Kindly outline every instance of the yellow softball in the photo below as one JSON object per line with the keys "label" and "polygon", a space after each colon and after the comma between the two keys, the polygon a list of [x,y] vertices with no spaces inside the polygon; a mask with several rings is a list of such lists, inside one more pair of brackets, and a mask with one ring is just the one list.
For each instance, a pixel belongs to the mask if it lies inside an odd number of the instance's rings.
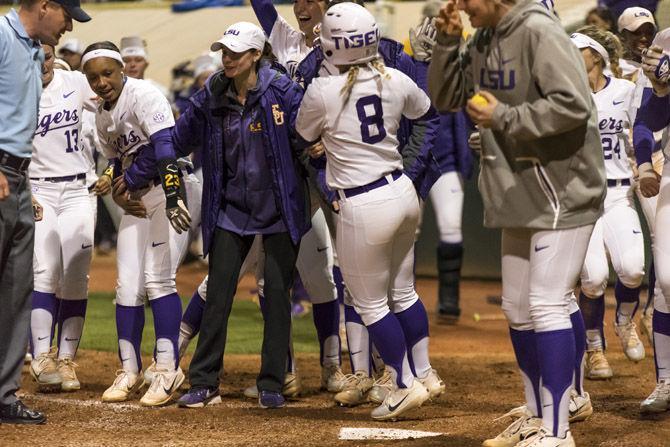
{"label": "yellow softball", "polygon": [[478,107],[482,107],[488,105],[488,101],[485,97],[478,93],[471,98],[472,104],[478,106]]}

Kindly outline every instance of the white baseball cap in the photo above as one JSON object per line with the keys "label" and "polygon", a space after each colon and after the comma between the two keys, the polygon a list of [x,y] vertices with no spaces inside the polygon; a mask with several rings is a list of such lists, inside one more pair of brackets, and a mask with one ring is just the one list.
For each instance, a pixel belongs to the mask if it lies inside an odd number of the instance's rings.
{"label": "white baseball cap", "polygon": [[143,58],[148,61],[148,54],[146,48],[146,42],[141,37],[137,36],[129,36],[121,38],[120,47],[120,53],[122,57],[134,56],[138,56]]}
{"label": "white baseball cap", "polygon": [[198,78],[202,74],[206,72],[211,72],[219,70],[221,66],[220,58],[216,58],[208,53],[197,57],[193,62],[194,69],[193,74],[193,78]]}
{"label": "white baseball cap", "polygon": [[652,24],[656,30],[656,23],[652,13],[647,9],[640,7],[632,7],[625,9],[618,19],[618,31],[622,33],[623,29],[633,32],[640,28],[643,24],[648,23]]}
{"label": "white baseball cap", "polygon": [[64,51],[68,51],[72,53],[79,54],[83,54],[84,50],[84,45],[77,39],[73,38],[65,41],[62,46],[58,50],[58,54],[60,54]]}
{"label": "white baseball cap", "polygon": [[262,51],[264,47],[266,40],[265,34],[261,28],[254,24],[249,22],[239,22],[232,25],[225,31],[223,36],[217,41],[212,43],[210,47],[211,51],[220,51],[224,46],[234,52],[239,53],[252,49]]}

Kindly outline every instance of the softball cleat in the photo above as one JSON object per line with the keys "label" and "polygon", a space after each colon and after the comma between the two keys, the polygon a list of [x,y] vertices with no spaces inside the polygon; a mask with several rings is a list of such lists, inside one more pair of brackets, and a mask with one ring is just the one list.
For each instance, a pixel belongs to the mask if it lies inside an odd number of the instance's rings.
{"label": "softball cleat", "polygon": [[409,388],[398,388],[387,395],[383,403],[372,411],[371,415],[373,419],[382,421],[389,420],[394,420],[409,411],[416,408],[420,407],[423,403],[429,399],[429,393],[425,386],[415,379]]}
{"label": "softball cleat", "polygon": [[334,399],[338,405],[345,406],[356,406],[367,402],[367,392],[371,389],[374,382],[372,378],[364,371],[359,371],[354,374],[349,374],[345,376],[345,384],[343,390],[338,393],[334,396]]}
{"label": "softball cleat", "polygon": [[593,409],[589,393],[585,392],[581,395],[579,394],[573,389],[570,394],[569,411],[569,423],[584,421],[593,413]]}
{"label": "softball cleat", "polygon": [[495,419],[497,421],[512,417],[513,422],[509,425],[499,434],[494,438],[485,440],[482,445],[485,447],[513,447],[527,438],[531,437],[540,429],[542,422],[541,418],[535,417],[530,413],[525,405],[513,409],[504,415]]}
{"label": "softball cleat", "polygon": [[143,374],[145,383],[149,387],[153,381],[154,377],[156,373],[156,362],[157,361],[153,360],[150,366],[145,369]]}
{"label": "softball cleat", "polygon": [[[291,398],[297,397],[302,391],[302,386],[299,374],[289,373],[287,372],[285,376],[284,383],[282,390],[282,394],[284,397]],[[258,389],[255,384],[245,389],[243,393],[245,397],[252,399],[258,399]]]}
{"label": "softball cleat", "polygon": [[533,435],[525,439],[517,444],[517,447],[575,447],[576,445],[570,431],[568,430],[563,438],[551,436],[551,434],[545,427],[541,427],[539,431]]}
{"label": "softball cleat", "polygon": [[78,365],[69,358],[58,359],[58,372],[62,380],[61,386],[61,390],[67,392],[79,390],[82,387],[77,377],[75,369]]}
{"label": "softball cleat", "polygon": [[222,401],[218,387],[212,387],[210,388],[192,388],[177,401],[178,406],[184,408],[201,408],[210,405],[216,405],[222,403]]}
{"label": "softball cleat", "polygon": [[124,371],[125,370],[117,370],[117,375],[112,385],[102,394],[102,402],[122,402],[128,400],[132,394],[138,392],[145,383],[142,375]]}
{"label": "softball cleat", "polygon": [[377,404],[381,404],[389,393],[391,392],[393,383],[390,371],[388,369],[384,369],[383,373],[379,378],[374,381],[372,389],[368,392],[368,400],[373,403]]}
{"label": "softball cleat", "polygon": [[637,333],[636,326],[633,321],[621,325],[615,324],[615,331],[621,342],[624,353],[629,360],[636,362],[640,361],[645,358],[645,349]]}
{"label": "softball cleat", "polygon": [[430,396],[430,400],[438,397],[444,393],[446,389],[446,386],[442,379],[440,378],[435,369],[431,369],[427,376],[424,378],[417,379],[428,389]]}
{"label": "softball cleat", "polygon": [[597,348],[596,350],[588,350],[585,365],[585,377],[592,380],[601,380],[608,379],[613,377],[613,371],[602,350]]}
{"label": "softball cleat", "polygon": [[172,399],[172,395],[176,392],[184,381],[185,377],[180,367],[175,370],[170,370],[157,366],[151,385],[145,394],[140,400],[140,404],[147,406],[160,406],[166,404]]}
{"label": "softball cleat", "polygon": [[641,403],[640,408],[641,413],[647,414],[654,413],[662,413],[668,411],[670,408],[670,379],[666,379],[658,382],[653,392]]}
{"label": "softball cleat", "polygon": [[58,371],[58,365],[55,358],[56,348],[52,348],[50,352],[40,354],[31,361],[30,369],[30,373],[37,383],[39,389],[60,388],[62,381],[61,377]]}
{"label": "softball cleat", "polygon": [[333,393],[337,393],[343,390],[347,380],[345,375],[342,371],[340,365],[330,365],[322,367],[321,375],[321,389],[325,389],[329,392]]}

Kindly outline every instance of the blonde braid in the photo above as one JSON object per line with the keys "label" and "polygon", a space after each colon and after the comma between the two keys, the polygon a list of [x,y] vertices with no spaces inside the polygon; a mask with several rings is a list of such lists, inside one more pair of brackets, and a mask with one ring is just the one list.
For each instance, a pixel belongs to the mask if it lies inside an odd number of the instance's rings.
{"label": "blonde braid", "polygon": [[615,78],[622,78],[622,71],[619,64],[619,60],[623,54],[623,47],[618,37],[611,32],[603,30],[593,25],[589,25],[578,29],[577,32],[585,35],[591,38],[603,46],[607,51],[610,61],[610,68]]}
{"label": "blonde braid", "polygon": [[359,65],[354,65],[349,68],[346,82],[342,89],[341,88],[340,94],[344,96],[344,100],[343,103],[346,104],[349,98],[355,82],[357,78],[359,70]]}

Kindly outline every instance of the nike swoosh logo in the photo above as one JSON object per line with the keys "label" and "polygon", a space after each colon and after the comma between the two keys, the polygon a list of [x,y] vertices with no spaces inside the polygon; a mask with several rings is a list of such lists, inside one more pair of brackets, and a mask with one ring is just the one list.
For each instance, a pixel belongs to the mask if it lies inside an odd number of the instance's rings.
{"label": "nike swoosh logo", "polygon": [[45,337],[38,337],[38,341],[40,341],[48,338],[48,336],[43,336]]}
{"label": "nike swoosh logo", "polygon": [[352,352],[349,354],[353,356],[354,355],[360,354],[362,351],[362,350],[358,350],[360,351]]}
{"label": "nike swoosh logo", "polygon": [[126,362],[127,361],[131,359],[129,358],[124,358],[126,359],[122,358],[121,359],[122,362]]}
{"label": "nike swoosh logo", "polygon": [[81,246],[82,249],[87,249],[92,247],[92,244],[87,245],[83,244]]}
{"label": "nike swoosh logo", "polygon": [[641,232],[642,231],[633,230],[633,234],[640,234]]}
{"label": "nike swoosh logo", "polygon": [[72,95],[75,91],[72,91],[66,94],[63,94],[63,98],[65,99]]}
{"label": "nike swoosh logo", "polygon": [[538,252],[543,250],[549,247],[549,245],[545,245],[547,246],[535,246],[534,248],[535,252]]}
{"label": "nike swoosh logo", "polygon": [[505,59],[507,60],[503,59],[501,62],[502,65],[505,65],[510,62],[514,60],[516,58],[512,57],[514,58]]}
{"label": "nike swoosh logo", "polygon": [[78,338],[69,338],[65,337],[65,341],[71,342],[72,341],[77,341],[80,339]]}
{"label": "nike swoosh logo", "polygon": [[388,410],[391,412],[395,411],[407,398],[410,395],[406,395],[399,403],[393,406],[392,405],[388,405]]}
{"label": "nike swoosh logo", "polygon": [[165,242],[162,242],[158,243],[152,242],[152,247],[155,247],[165,244]]}
{"label": "nike swoosh logo", "polygon": [[322,252],[328,249],[328,247],[318,248],[317,246],[317,250],[318,252]]}
{"label": "nike swoosh logo", "polygon": [[339,355],[327,355],[326,358],[339,358]]}
{"label": "nike swoosh logo", "polygon": [[169,352],[166,350],[162,350],[164,351],[158,350],[157,349],[157,353],[162,353]]}
{"label": "nike swoosh logo", "polygon": [[613,101],[613,106],[616,106],[621,104],[625,101]]}
{"label": "nike swoosh logo", "polygon": [[119,120],[122,120],[126,114],[126,112],[123,112],[119,118]]}
{"label": "nike swoosh logo", "polygon": [[172,388],[174,385],[176,378],[176,374],[175,374],[169,387],[167,388],[163,387],[164,392],[168,395],[170,395],[172,392]]}

